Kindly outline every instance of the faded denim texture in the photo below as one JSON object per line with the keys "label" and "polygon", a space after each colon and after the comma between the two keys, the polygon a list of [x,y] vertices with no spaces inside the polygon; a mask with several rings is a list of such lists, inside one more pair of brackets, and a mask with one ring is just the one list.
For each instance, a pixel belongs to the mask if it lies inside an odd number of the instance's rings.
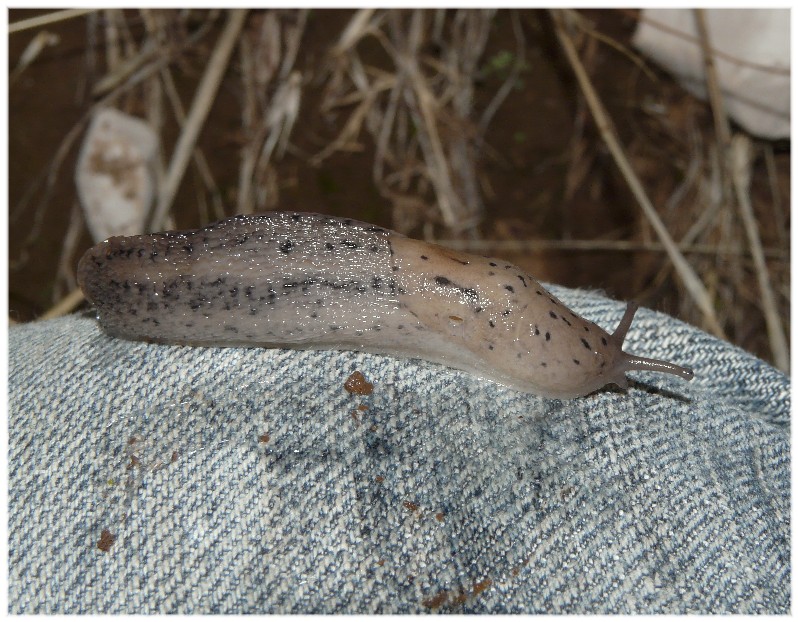
{"label": "faded denim texture", "polygon": [[[667,375],[634,372],[628,392],[608,389],[578,400],[560,401],[523,394],[436,364],[357,353],[175,347],[121,341],[106,337],[89,314],[10,329],[9,556],[9,609],[14,613],[321,612],[784,613],[790,610],[790,498],[789,379],[763,362],[674,319],[641,308],[626,341],[625,350],[694,367],[696,378],[689,383]],[[622,317],[623,305],[591,293],[552,288],[574,310],[611,331]],[[342,385],[356,369],[375,385],[371,396],[350,395]]]}

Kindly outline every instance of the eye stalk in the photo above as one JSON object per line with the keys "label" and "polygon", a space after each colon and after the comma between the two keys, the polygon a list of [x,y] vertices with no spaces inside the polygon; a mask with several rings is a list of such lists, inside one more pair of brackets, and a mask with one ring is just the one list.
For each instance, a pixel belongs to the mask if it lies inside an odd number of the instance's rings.
{"label": "eye stalk", "polygon": [[622,351],[623,342],[631,325],[638,306],[635,302],[629,301],[624,315],[615,331],[611,336],[611,342],[615,344],[623,355],[619,365],[620,372],[635,371],[651,371],[667,373],[679,376],[686,380],[690,380],[695,376],[692,369],[665,361],[632,355]]}

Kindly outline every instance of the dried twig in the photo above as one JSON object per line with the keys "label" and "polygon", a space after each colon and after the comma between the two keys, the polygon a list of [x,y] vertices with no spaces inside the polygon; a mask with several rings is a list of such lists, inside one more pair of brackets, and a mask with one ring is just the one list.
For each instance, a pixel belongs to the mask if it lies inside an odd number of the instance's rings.
{"label": "dried twig", "polygon": [[77,286],[74,267],[71,260],[79,243],[81,235],[84,229],[84,225],[79,200],[74,200],[72,207],[68,226],[61,243],[61,249],[52,297],[53,300],[60,299],[64,286],[68,292]]}
{"label": "dried twig", "polygon": [[9,76],[9,87],[14,84],[25,70],[42,52],[47,47],[57,45],[60,41],[60,37],[52,33],[43,30],[38,33],[25,48],[16,66]]}
{"label": "dried twig", "polygon": [[[588,239],[543,239],[521,240],[492,240],[488,239],[470,240],[447,239],[430,239],[429,241],[456,250],[480,254],[485,252],[508,253],[528,253],[552,250],[557,251],[572,251],[593,252],[597,251],[614,252],[666,252],[665,246],[661,242],[651,241]],[[751,250],[739,245],[697,244],[679,243],[678,248],[683,254],[705,255],[713,257],[734,255],[744,257],[752,257]],[[780,248],[763,248],[762,252],[765,257],[786,263],[789,261],[789,253]]]}
{"label": "dried twig", "polygon": [[[381,194],[393,202],[393,222],[411,220],[399,213],[410,210],[420,214],[429,211],[423,200],[410,200],[410,194],[422,199],[432,188],[441,219],[451,230],[472,231],[484,212],[477,182],[476,163],[485,127],[476,123],[473,101],[473,84],[488,37],[493,11],[458,10],[454,11],[387,11],[361,10],[356,13],[333,49],[332,67],[323,108],[328,111],[346,105],[356,104],[336,139],[315,155],[311,162],[318,164],[336,151],[362,149],[358,139],[364,126],[374,139],[376,150],[372,172],[374,181]],[[388,71],[363,64],[358,55],[358,42],[369,37],[375,38],[394,65]],[[499,96],[485,118],[486,122],[502,100]],[[436,52],[427,54],[425,47],[432,40]]]}
{"label": "dried twig", "polygon": [[748,238],[761,296],[761,301],[766,323],[771,348],[776,366],[785,372],[789,372],[789,355],[788,346],[771,283],[749,193],[752,161],[750,139],[739,133],[732,141],[731,150],[732,175],[740,214]]}
{"label": "dried twig", "polygon": [[231,11],[226,26],[219,39],[204,75],[197,89],[192,106],[174,151],[166,177],[162,186],[157,205],[150,222],[150,230],[160,228],[172,203],[194,149],[195,144],[214,99],[229,61],[233,49],[248,13],[248,9],[236,9]]}
{"label": "dried twig", "polygon": [[565,30],[562,14],[558,9],[551,12],[558,37],[585,97],[600,133],[621,172],[649,222],[664,246],[669,257],[686,288],[703,314],[709,329],[719,337],[723,337],[724,333],[716,315],[711,297],[700,279],[679,250],[656,211],[627,158],[613,130],[608,116],[582,65],[573,43]]}
{"label": "dried twig", "polygon": [[[193,153],[194,163],[211,197],[214,209],[215,219],[223,219],[225,214],[220,191],[205,157],[200,147],[195,146]],[[171,72],[168,67],[163,67],[159,75],[164,86],[165,93],[172,107],[176,119],[181,126],[185,123],[186,115],[173,80]]]}
{"label": "dried twig", "polygon": [[67,9],[65,10],[57,11],[12,23],[8,25],[8,34],[12,34],[26,30],[43,26],[67,20],[97,11],[99,9]]}
{"label": "dried twig", "polygon": [[244,88],[242,115],[243,135],[247,138],[242,150],[239,178],[237,213],[252,213],[257,210],[273,208],[278,202],[277,176],[272,162],[274,156],[282,158],[300,111],[302,74],[293,68],[307,19],[307,9],[297,13],[277,10],[270,10],[259,15],[251,32],[241,38],[242,80]]}
{"label": "dried twig", "polygon": [[485,132],[491,120],[512,89],[516,86],[518,78],[525,64],[526,48],[526,44],[517,11],[513,10],[511,13],[511,22],[514,35],[516,42],[516,51],[515,58],[512,69],[507,78],[492,99],[481,115],[479,123],[480,131]]}
{"label": "dried twig", "polygon": [[774,152],[772,144],[766,144],[763,149],[772,203],[774,222],[778,223],[775,230],[781,246],[786,249],[789,247],[788,232],[787,228],[781,225],[787,222],[782,204],[781,192],[780,192],[777,179],[778,175],[774,156]]}
{"label": "dried twig", "polygon": [[67,295],[56,304],[45,312],[39,316],[38,320],[46,320],[55,318],[71,312],[84,300],[83,292],[79,288],[74,290]]}

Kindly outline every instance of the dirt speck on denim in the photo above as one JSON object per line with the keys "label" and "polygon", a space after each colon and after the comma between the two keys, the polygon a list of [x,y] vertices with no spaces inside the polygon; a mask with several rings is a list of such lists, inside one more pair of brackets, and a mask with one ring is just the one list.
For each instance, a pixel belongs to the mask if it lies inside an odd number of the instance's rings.
{"label": "dirt speck on denim", "polygon": [[[629,391],[605,390],[582,399],[562,401],[529,396],[436,364],[357,353],[175,347],[109,339],[89,314],[11,328],[9,335],[9,610],[14,613],[785,613],[790,611],[790,536],[789,379],[760,360],[667,316],[641,309],[625,345],[639,355],[674,360],[696,370],[692,383],[653,373],[632,373]],[[617,325],[624,305],[590,293],[552,287],[553,293],[577,312],[607,328]],[[357,370],[374,386],[370,395],[348,393],[343,384]]]}

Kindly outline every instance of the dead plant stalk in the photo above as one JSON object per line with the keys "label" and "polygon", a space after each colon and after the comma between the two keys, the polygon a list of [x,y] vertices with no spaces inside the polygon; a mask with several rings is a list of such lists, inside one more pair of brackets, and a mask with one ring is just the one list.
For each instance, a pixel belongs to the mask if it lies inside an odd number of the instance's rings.
{"label": "dead plant stalk", "polygon": [[608,115],[581,62],[574,45],[565,28],[565,14],[563,10],[551,10],[557,36],[576,77],[601,136],[646,217],[657,234],[685,287],[703,314],[708,329],[718,337],[725,338],[724,332],[718,320],[711,297],[700,279],[679,250],[653,206],[618,140]]}
{"label": "dead plant stalk", "polygon": [[162,225],[171,206],[189,161],[193,154],[195,145],[216,95],[236,43],[248,13],[248,9],[231,10],[228,20],[209,61],[207,69],[197,89],[192,105],[177,143],[158,199],[158,203],[150,221],[150,230],[158,229]]}

